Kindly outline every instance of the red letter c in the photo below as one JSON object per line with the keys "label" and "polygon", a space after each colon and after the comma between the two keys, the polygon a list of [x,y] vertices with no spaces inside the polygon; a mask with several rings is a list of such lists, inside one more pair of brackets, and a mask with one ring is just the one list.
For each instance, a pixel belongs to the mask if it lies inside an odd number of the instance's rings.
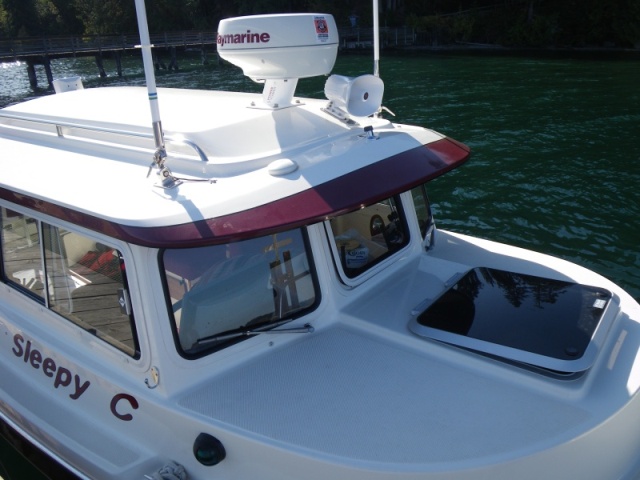
{"label": "red letter c", "polygon": [[139,405],[137,400],[133,396],[128,394],[121,393],[115,395],[112,400],[110,406],[111,411],[113,415],[120,419],[124,421],[129,421],[133,419],[133,417],[130,413],[124,414],[120,414],[116,409],[117,404],[121,400],[127,400],[133,409],[138,409]]}

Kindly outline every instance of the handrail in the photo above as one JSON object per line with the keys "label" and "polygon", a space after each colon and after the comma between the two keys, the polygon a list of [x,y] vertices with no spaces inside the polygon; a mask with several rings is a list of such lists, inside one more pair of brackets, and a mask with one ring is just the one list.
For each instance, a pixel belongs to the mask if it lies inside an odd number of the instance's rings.
{"label": "handrail", "polygon": [[[102,133],[108,133],[112,134],[132,137],[153,139],[154,138],[152,133],[141,132],[105,127],[94,125],[86,125],[70,122],[22,115],[11,112],[4,111],[0,111],[0,117],[21,121],[36,123],[54,126],[59,137],[66,138],[61,128],[69,128],[82,129]],[[165,141],[175,144],[183,144],[192,148],[196,153],[202,162],[208,162],[209,160],[206,154],[198,144],[193,141],[181,136],[171,136],[169,135],[164,137]],[[126,149],[127,145],[119,144],[120,146]]]}

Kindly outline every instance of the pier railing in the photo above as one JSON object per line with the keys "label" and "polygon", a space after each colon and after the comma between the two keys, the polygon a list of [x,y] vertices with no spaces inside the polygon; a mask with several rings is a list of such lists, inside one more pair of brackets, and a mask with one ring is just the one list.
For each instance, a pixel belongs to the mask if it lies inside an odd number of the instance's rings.
{"label": "pier railing", "polygon": [[[140,44],[139,34],[127,34],[125,35],[99,35],[31,37],[7,39],[0,39],[0,62],[6,62],[20,60],[27,61],[35,57],[41,57],[58,58],[79,55],[95,55],[104,52],[131,50]],[[152,44],[157,48],[168,48],[211,47],[216,44],[217,32],[212,31],[185,31],[156,33],[150,35]],[[341,28],[339,33],[340,37],[341,48],[348,49],[367,47],[371,47],[373,40],[373,32],[371,28]],[[391,28],[381,28],[381,38],[384,46],[392,46],[409,45],[415,43],[415,31],[409,27]]]}
{"label": "pier railing", "polygon": [[[79,55],[94,55],[102,52],[127,50],[136,48],[140,43],[139,35],[135,34],[123,35],[68,36],[31,37],[10,39],[0,39],[0,61],[26,60],[30,57],[47,56],[52,58]],[[211,45],[216,45],[216,33],[212,31],[182,31],[180,32],[166,32],[151,35],[151,42],[157,47],[183,47]]]}
{"label": "pier railing", "polygon": [[[36,65],[44,66],[49,88],[53,87],[53,77],[51,67],[51,60],[68,57],[83,56],[94,56],[101,77],[107,76],[103,66],[103,53],[115,59],[118,76],[122,76],[121,53],[138,48],[141,39],[138,34],[118,35],[50,36],[7,39],[0,39],[0,62],[11,62],[18,61],[26,63],[29,81],[34,90],[38,85]],[[150,39],[158,53],[154,60],[156,68],[178,69],[176,51],[180,49],[192,49],[201,51],[203,63],[207,62],[207,51],[214,51],[217,40],[217,31],[180,31],[151,34]],[[348,50],[373,48],[373,28],[340,28],[339,35],[341,49]],[[407,27],[393,28],[380,28],[381,47],[389,47],[413,45],[417,38],[415,30]],[[168,50],[171,59],[167,67],[160,57],[160,49]]]}

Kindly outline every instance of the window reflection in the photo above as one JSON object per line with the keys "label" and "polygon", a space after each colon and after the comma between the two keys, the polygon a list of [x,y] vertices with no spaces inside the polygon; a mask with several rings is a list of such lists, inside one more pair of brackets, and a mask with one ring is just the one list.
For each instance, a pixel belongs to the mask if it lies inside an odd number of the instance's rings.
{"label": "window reflection", "polygon": [[354,278],[393,253],[408,244],[409,236],[398,198],[393,197],[329,220],[329,224],[340,266],[347,277]]}
{"label": "window reflection", "polygon": [[91,238],[65,229],[44,224],[43,231],[45,262],[49,285],[49,307],[77,325],[132,356],[138,356],[139,352],[135,327],[133,320],[129,295],[125,279],[125,265],[121,253],[111,246],[98,242]]}
{"label": "window reflection", "polygon": [[259,238],[236,242],[229,244],[177,250],[166,250],[163,256],[165,279],[180,344],[185,353],[192,354],[227,343],[225,338],[215,342],[215,337],[224,333],[277,323],[285,319],[290,319],[316,304],[317,295],[305,239],[301,230],[293,230]]}
{"label": "window reflection", "polygon": [[611,298],[611,294],[603,289],[552,279],[488,268],[475,268],[465,275],[417,318],[418,323],[425,326],[492,343],[564,360],[575,360],[584,354]]}
{"label": "window reflection", "polygon": [[421,185],[412,189],[411,192],[413,198],[415,211],[419,224],[422,237],[425,242],[427,249],[433,247],[435,236],[435,224],[427,194],[425,185]]}
{"label": "window reflection", "polygon": [[26,215],[2,207],[2,247],[3,271],[5,280],[24,290],[30,295],[36,297],[44,303],[45,299],[44,290],[46,284],[40,246],[39,225],[36,220]]}
{"label": "window reflection", "polygon": [[26,215],[2,208],[2,262],[3,280],[37,300],[76,325],[133,357],[138,357],[140,353],[128,292],[123,258],[118,250],[84,235],[38,221]]}

